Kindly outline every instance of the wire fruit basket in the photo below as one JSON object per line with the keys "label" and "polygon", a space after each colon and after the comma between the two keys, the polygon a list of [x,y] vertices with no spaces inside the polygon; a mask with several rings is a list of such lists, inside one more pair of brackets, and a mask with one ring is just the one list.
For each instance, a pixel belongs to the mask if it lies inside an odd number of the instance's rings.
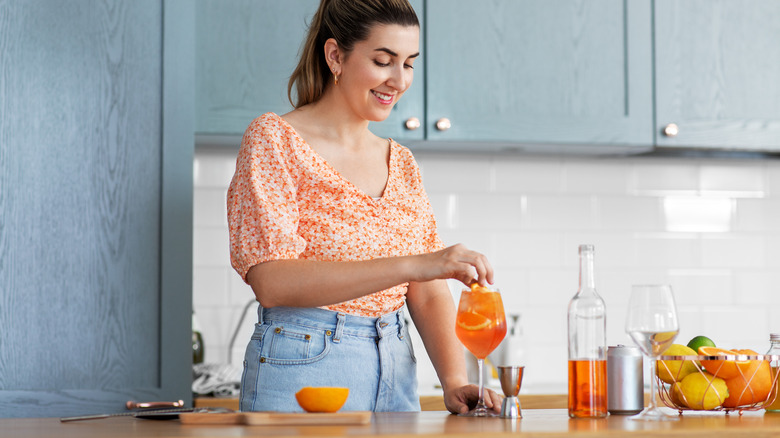
{"label": "wire fruit basket", "polygon": [[780,355],[734,354],[713,356],[699,355],[663,355],[658,357],[657,366],[657,376],[659,397],[666,407],[678,410],[681,416],[684,411],[704,411],[737,412],[760,410],[771,404],[778,395],[778,371],[771,368],[770,363],[780,361]]}

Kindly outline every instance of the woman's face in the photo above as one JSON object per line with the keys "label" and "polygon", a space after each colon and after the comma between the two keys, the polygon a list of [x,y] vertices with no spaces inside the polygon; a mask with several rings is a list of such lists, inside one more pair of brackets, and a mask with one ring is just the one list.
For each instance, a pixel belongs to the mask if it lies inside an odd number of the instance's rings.
{"label": "woman's face", "polygon": [[345,94],[348,104],[359,117],[371,121],[382,121],[388,117],[394,105],[411,85],[413,77],[413,64],[419,53],[419,27],[409,26],[377,24],[373,26],[366,40],[356,43],[343,62],[337,87]]}

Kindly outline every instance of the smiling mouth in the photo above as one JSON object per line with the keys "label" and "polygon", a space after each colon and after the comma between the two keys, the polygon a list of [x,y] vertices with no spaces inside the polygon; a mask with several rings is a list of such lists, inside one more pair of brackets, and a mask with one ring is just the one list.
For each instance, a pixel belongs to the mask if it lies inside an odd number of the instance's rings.
{"label": "smiling mouth", "polygon": [[387,104],[392,103],[393,99],[393,95],[389,94],[386,94],[382,93],[372,90],[372,94],[377,97],[380,101],[382,103]]}

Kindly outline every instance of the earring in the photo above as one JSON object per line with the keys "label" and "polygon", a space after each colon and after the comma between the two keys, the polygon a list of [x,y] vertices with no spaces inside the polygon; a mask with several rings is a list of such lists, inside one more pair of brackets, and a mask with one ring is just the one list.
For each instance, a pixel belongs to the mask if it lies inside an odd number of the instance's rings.
{"label": "earring", "polygon": [[334,84],[337,85],[338,85],[339,81],[339,75],[334,74]]}

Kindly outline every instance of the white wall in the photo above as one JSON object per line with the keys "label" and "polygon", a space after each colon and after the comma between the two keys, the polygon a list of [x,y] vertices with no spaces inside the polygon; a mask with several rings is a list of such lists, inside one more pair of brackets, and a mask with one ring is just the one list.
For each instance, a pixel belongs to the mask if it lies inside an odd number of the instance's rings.
{"label": "white wall", "polygon": [[[596,286],[608,305],[608,344],[632,343],[623,331],[628,293],[632,284],[670,282],[677,300],[681,329],[678,340],[684,343],[699,333],[711,337],[719,346],[767,351],[769,331],[780,332],[780,226],[780,160],[701,158],[566,158],[510,156],[447,156],[417,153],[424,182],[434,208],[442,238],[448,244],[461,242],[488,255],[494,266],[507,313],[520,313],[524,334],[526,369],[522,392],[566,392],[566,307],[578,283],[577,247],[582,242],[596,245]],[[251,333],[254,315],[246,317],[232,353],[227,346],[244,307],[254,296],[229,265],[225,194],[235,166],[235,151],[198,150],[195,161],[194,238],[194,308],[204,336],[207,362],[242,362],[243,348]],[[420,393],[433,393],[436,377],[418,341]],[[460,286],[451,282],[455,299]]]}

